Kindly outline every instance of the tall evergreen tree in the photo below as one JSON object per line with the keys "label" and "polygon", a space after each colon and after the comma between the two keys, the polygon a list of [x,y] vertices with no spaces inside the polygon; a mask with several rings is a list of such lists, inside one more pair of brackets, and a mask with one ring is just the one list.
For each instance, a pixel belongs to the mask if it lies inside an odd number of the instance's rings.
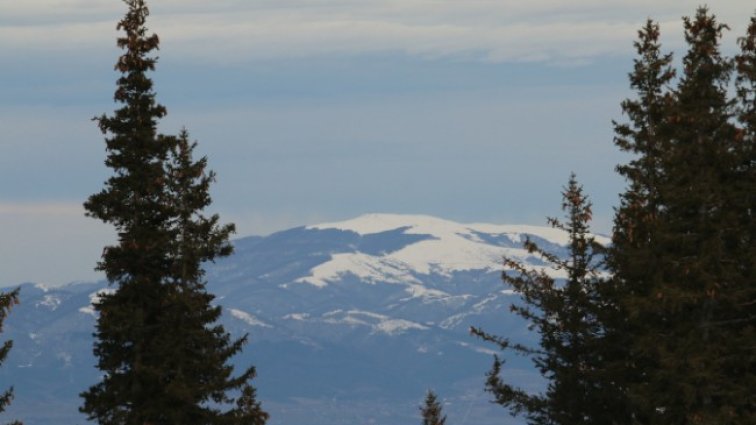
{"label": "tall evergreen tree", "polygon": [[[12,291],[3,293],[0,294],[0,333],[2,330],[3,324],[11,308],[18,303],[18,296],[19,290],[17,289]],[[13,396],[13,389],[12,387],[0,394],[0,413],[4,412],[12,400]],[[13,341],[9,340],[4,342],[0,348],[0,365],[5,361],[13,345]],[[21,425],[21,423],[17,421],[13,421],[8,425]]]}
{"label": "tall evergreen tree", "polygon": [[434,392],[429,390],[426,395],[424,403],[420,408],[421,414],[423,420],[422,425],[445,425],[446,421],[446,417],[443,413],[442,404],[438,401],[438,397]]}
{"label": "tall evergreen tree", "polygon": [[615,276],[602,286],[601,295],[607,306],[602,322],[606,332],[605,343],[601,347],[604,357],[604,373],[612,378],[621,390],[621,400],[625,400],[625,415],[643,423],[649,415],[640,412],[649,411],[653,414],[654,406],[639,407],[646,398],[636,399],[627,393],[630,386],[639,386],[644,380],[645,369],[651,368],[656,358],[651,340],[647,350],[635,349],[631,343],[633,337],[641,332],[636,327],[662,320],[652,311],[641,312],[631,306],[630,299],[642,299],[650,294],[657,275],[660,247],[656,238],[659,215],[663,207],[659,191],[660,180],[664,177],[663,156],[670,146],[670,131],[669,112],[675,101],[671,88],[676,71],[671,67],[672,55],[661,51],[659,25],[649,19],[638,33],[638,39],[635,43],[637,54],[633,71],[629,76],[630,86],[636,93],[636,98],[623,100],[621,107],[628,119],[628,123],[614,123],[616,136],[615,143],[620,149],[636,156],[629,163],[618,166],[617,171],[628,180],[628,189],[620,196],[620,205],[616,210],[613,233],[607,263]]}
{"label": "tall evergreen tree", "polygon": [[730,405],[728,380],[733,377],[723,369],[724,349],[728,332],[716,323],[729,320],[732,270],[728,263],[733,253],[728,245],[738,230],[731,218],[737,213],[732,204],[733,168],[731,150],[736,131],[732,123],[733,115],[732,103],[728,96],[732,63],[721,55],[719,43],[726,25],[721,24],[704,8],[700,8],[694,18],[684,18],[685,38],[690,48],[683,60],[683,75],[675,92],[676,102],[671,109],[672,141],[664,156],[665,177],[659,186],[664,207],[657,232],[660,278],[655,280],[652,296],[634,302],[634,308],[660,312],[662,320],[655,323],[642,345],[654,344],[660,366],[649,374],[649,388],[638,389],[633,393],[638,397],[655,394],[647,404],[657,403],[656,410],[660,412],[658,421],[666,423],[728,423],[733,419],[727,411]]}
{"label": "tall evergreen tree", "polygon": [[[739,212],[737,222],[741,232],[731,242],[740,273],[732,291],[737,300],[731,304],[735,310],[732,314],[738,318],[731,325],[737,327],[738,332],[731,335],[729,342],[733,354],[731,362],[740,364],[730,370],[737,373],[743,370],[756,371],[756,350],[751,343],[756,340],[756,287],[753,283],[756,279],[754,260],[756,256],[756,13],[751,19],[745,35],[739,41],[741,52],[736,58],[736,78],[738,98],[738,117],[742,129],[735,141],[734,153],[737,157],[735,170],[736,174],[734,190],[742,196],[734,198],[741,203],[735,208]],[[746,373],[736,377],[737,386],[731,397],[748,403],[756,386],[756,373]],[[743,409],[741,414],[746,422],[756,423],[756,402],[752,402]]]}
{"label": "tall evergreen tree", "polygon": [[599,297],[601,282],[600,274],[604,250],[590,233],[591,205],[573,175],[563,193],[563,206],[567,220],[564,224],[556,219],[549,219],[551,226],[565,231],[569,235],[568,258],[562,259],[540,248],[529,239],[524,243],[528,251],[537,254],[554,269],[565,272],[564,282],[558,281],[542,269],[528,269],[515,260],[506,258],[503,279],[521,296],[522,304],[512,305],[511,310],[528,321],[540,336],[539,347],[528,347],[474,328],[471,332],[485,340],[493,342],[501,348],[529,356],[549,385],[543,394],[531,394],[504,381],[500,376],[505,361],[496,357],[485,388],[494,395],[496,402],[510,409],[514,415],[524,415],[531,424],[605,424],[622,423],[623,413],[616,387],[601,374],[602,362],[599,349],[604,333],[600,320],[604,307]]}
{"label": "tall evergreen tree", "polygon": [[[675,71],[671,68],[672,55],[662,53],[659,41],[660,33],[658,24],[649,19],[638,33],[639,38],[635,45],[638,57],[635,61],[633,72],[629,75],[631,88],[637,92],[637,99],[626,99],[620,106],[631,122],[622,124],[614,123],[616,136],[615,143],[622,150],[637,156],[627,164],[618,166],[617,171],[630,182],[627,191],[621,195],[621,202],[616,214],[612,245],[613,255],[608,258],[615,269],[627,269],[622,278],[628,280],[635,279],[631,274],[633,270],[641,270],[653,264],[655,256],[648,248],[653,244],[654,227],[660,210],[658,187],[662,174],[662,156],[669,144],[668,110],[675,103],[669,86],[675,76]],[[634,280],[630,286],[637,291],[642,290],[640,282]]]}
{"label": "tall evergreen tree", "polygon": [[114,100],[123,106],[112,115],[97,118],[101,131],[106,135],[107,165],[114,170],[102,191],[91,196],[85,205],[88,215],[114,225],[118,233],[118,244],[106,247],[98,267],[116,287],[113,293],[104,294],[96,307],[98,314],[94,352],[104,376],[101,381],[82,394],[84,401],[81,411],[101,424],[127,425],[196,424],[263,424],[268,417],[254,400],[255,394],[248,382],[255,374],[251,367],[235,377],[228,360],[241,349],[247,337],[235,340],[217,322],[222,310],[211,305],[214,296],[206,292],[201,263],[232,253],[229,236],[234,230],[232,225],[219,225],[218,215],[207,217],[201,213],[211,200],[208,191],[215,175],[206,169],[207,159],[192,159],[193,146],[185,129],[178,137],[158,134],[156,122],[166,114],[165,108],[157,103],[148,72],[154,70],[156,59],[149,54],[158,47],[158,36],[147,33],[145,22],[149,12],[143,0],[124,0],[129,9],[117,27],[126,33],[117,43],[125,51],[115,66],[120,73]]}
{"label": "tall evergreen tree", "polygon": [[[631,85],[639,91],[639,104],[644,106],[639,117],[634,109],[625,109],[635,130],[646,128],[642,124],[653,121],[659,123],[654,142],[660,149],[643,148],[647,142],[646,133],[624,131],[630,126],[617,128],[617,145],[637,154],[639,158],[619,170],[630,182],[615,220],[614,241],[608,263],[613,274],[613,297],[607,302],[617,304],[626,319],[615,328],[626,331],[628,351],[623,364],[630,367],[633,377],[623,381],[633,405],[632,419],[637,423],[660,424],[687,424],[748,423],[753,417],[754,404],[744,387],[753,360],[753,348],[744,337],[753,326],[753,315],[746,312],[752,296],[752,241],[752,208],[744,199],[753,199],[754,178],[747,175],[743,152],[749,150],[739,141],[745,134],[735,126],[734,102],[728,94],[733,64],[720,53],[719,43],[725,28],[706,8],[699,8],[694,18],[684,18],[685,36],[689,49],[683,60],[683,73],[675,89],[667,92],[660,114],[655,116],[653,107],[631,77]],[[646,179],[651,170],[655,179]]]}

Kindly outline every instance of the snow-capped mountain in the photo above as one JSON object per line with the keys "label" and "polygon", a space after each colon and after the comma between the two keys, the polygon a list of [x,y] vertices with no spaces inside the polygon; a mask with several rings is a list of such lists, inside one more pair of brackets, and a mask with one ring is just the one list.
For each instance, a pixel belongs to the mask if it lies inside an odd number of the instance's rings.
{"label": "snow-capped mountain", "polygon": [[434,274],[450,277],[455,272],[475,270],[500,272],[501,260],[505,255],[528,263],[533,258],[521,249],[524,233],[540,238],[551,244],[566,244],[567,235],[554,229],[529,226],[501,226],[482,224],[463,225],[429,216],[414,216],[371,214],[344,222],[323,224],[307,227],[306,229],[325,230],[334,229],[357,234],[364,238],[390,234],[396,232],[408,237],[415,235],[417,241],[390,252],[349,252],[334,254],[330,260],[312,269],[311,274],[296,281],[324,287],[330,281],[338,281],[340,276],[351,274],[368,283],[393,283],[407,285],[410,295],[424,297],[444,297],[443,292],[422,292],[422,276]]}
{"label": "snow-capped mountain", "polygon": [[[236,239],[234,255],[207,266],[208,287],[224,310],[223,323],[234,335],[249,334],[251,342],[235,361],[240,365],[254,364],[258,370],[257,383],[260,397],[272,416],[269,425],[308,423],[312,425],[416,423],[418,405],[428,387],[435,390],[446,400],[450,423],[477,425],[515,423],[500,407],[490,404],[482,389],[494,348],[468,335],[470,325],[524,340],[532,338],[524,324],[507,310],[518,296],[500,281],[502,256],[507,256],[537,268],[546,266],[521,247],[526,236],[558,255],[564,254],[567,234],[547,227],[457,223],[429,216],[372,214],[345,221],[296,228],[266,236]],[[75,283],[55,289],[31,284],[22,285],[21,304],[10,314],[3,336],[16,342],[7,362],[0,369],[0,378],[16,387],[16,398],[8,416],[23,419],[27,425],[86,422],[77,412],[78,394],[98,379],[91,350],[95,318],[92,305],[107,288],[105,283]],[[527,361],[515,358],[506,373],[521,383],[538,387],[538,382]]]}

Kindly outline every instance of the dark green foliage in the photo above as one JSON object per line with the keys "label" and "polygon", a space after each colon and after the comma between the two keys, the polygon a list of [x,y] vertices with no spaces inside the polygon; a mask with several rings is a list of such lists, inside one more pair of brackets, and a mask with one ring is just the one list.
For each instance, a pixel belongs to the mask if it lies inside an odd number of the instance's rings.
{"label": "dark green foliage", "polygon": [[[0,332],[2,332],[3,324],[11,308],[19,302],[18,299],[19,289],[8,292],[0,293]],[[0,394],[0,413],[4,412],[13,399],[13,389],[12,387]],[[13,345],[13,342],[9,340],[3,343],[0,347],[0,366],[5,361],[7,356]],[[17,421],[13,421],[8,425],[21,425],[21,423]]]}
{"label": "dark green foliage", "polygon": [[702,6],[693,18],[683,18],[688,49],[678,81],[671,66],[672,56],[661,52],[658,25],[649,20],[640,32],[636,48],[639,55],[629,81],[637,96],[621,103],[629,122],[615,125],[617,147],[635,156],[617,170],[629,182],[616,212],[612,245],[607,252],[606,265],[612,277],[601,282],[589,258],[601,251],[580,250],[589,214],[579,214],[582,196],[572,181],[565,194],[570,220],[566,227],[571,236],[571,258],[563,262],[529,244],[529,248],[569,274],[565,286],[559,286],[543,273],[526,269],[507,259],[507,265],[517,273],[503,277],[522,295],[524,303],[512,309],[531,323],[541,337],[539,348],[524,347],[474,329],[476,334],[507,349],[531,356],[549,385],[544,394],[529,394],[502,381],[500,374],[505,362],[497,358],[486,385],[499,402],[536,424],[756,424],[756,346],[756,288],[752,264],[756,258],[756,173],[756,17],[752,18],[746,35],[739,39],[740,53],[732,60],[721,55],[719,42],[726,27]]}
{"label": "dark green foliage", "polygon": [[[652,311],[641,312],[621,300],[648,296],[657,276],[652,274],[658,271],[659,249],[657,239],[659,214],[662,209],[659,187],[663,174],[663,156],[669,148],[671,127],[668,121],[668,111],[674,106],[674,98],[669,87],[676,73],[671,67],[672,55],[661,53],[659,25],[649,19],[638,33],[639,38],[635,45],[638,54],[633,71],[629,76],[631,88],[637,92],[637,98],[624,100],[621,105],[630,122],[626,124],[615,124],[615,142],[620,149],[637,155],[631,162],[617,167],[618,172],[628,180],[628,190],[620,196],[620,205],[616,211],[612,242],[607,260],[608,266],[616,277],[605,283],[601,293],[607,304],[606,314],[602,319],[606,334],[606,344],[601,347],[606,364],[604,372],[614,378],[624,394],[631,385],[643,383],[644,369],[652,368],[655,356],[647,350],[634,350],[631,343],[646,325],[662,319]],[[625,408],[633,411],[637,421],[644,422],[638,408],[629,406],[630,402],[641,403],[623,396],[627,403]]]}
{"label": "dark green foliage", "polygon": [[424,402],[420,409],[423,420],[422,425],[444,425],[446,421],[446,417],[443,413],[441,404],[438,400],[437,396],[434,392],[429,390],[426,395]]}
{"label": "dark green foliage", "polygon": [[666,114],[674,100],[667,87],[676,74],[671,67],[672,54],[662,54],[660,49],[658,25],[649,19],[639,33],[639,39],[635,44],[639,57],[635,60],[634,71],[629,75],[631,86],[638,94],[638,99],[628,99],[622,102],[622,110],[630,120],[629,124],[615,124],[616,137],[615,142],[621,150],[639,155],[628,164],[617,166],[618,172],[630,182],[630,188],[621,197],[621,203],[616,215],[613,243],[618,255],[624,256],[626,261],[648,262],[652,256],[646,248],[653,236],[653,226],[659,211],[658,186],[662,171],[661,164],[663,152],[668,148],[669,126],[666,120]]}
{"label": "dark green foliage", "polygon": [[504,280],[521,296],[522,304],[512,306],[511,310],[528,321],[540,337],[539,347],[528,347],[513,343],[508,339],[488,334],[479,329],[471,329],[475,335],[495,343],[502,349],[529,356],[549,385],[544,394],[531,394],[504,381],[500,376],[505,361],[497,357],[488,376],[486,389],[494,395],[496,402],[510,409],[512,413],[524,415],[530,424],[609,424],[621,422],[623,412],[617,401],[621,399],[611,381],[605,381],[601,372],[602,362],[600,347],[604,333],[600,320],[604,309],[600,297],[600,270],[604,250],[589,232],[591,206],[573,175],[563,193],[563,209],[566,213],[567,223],[554,219],[549,219],[551,226],[566,231],[569,236],[569,258],[563,260],[541,249],[529,239],[524,245],[530,253],[536,253],[553,268],[565,274],[564,282],[558,282],[544,271],[527,269],[515,260],[505,258]]}
{"label": "dark green foliage", "polygon": [[246,383],[242,389],[241,394],[237,399],[235,409],[228,413],[230,419],[229,423],[244,425],[264,425],[269,417],[268,413],[262,410],[260,403],[256,398],[256,389]]}
{"label": "dark green foliage", "polygon": [[[699,8],[694,18],[684,18],[685,36],[689,49],[683,60],[682,76],[674,89],[667,88],[672,76],[667,61],[658,61],[658,35],[648,44],[648,27],[641,35],[638,63],[645,64],[631,75],[631,83],[639,98],[622,104],[631,124],[616,127],[618,147],[639,155],[629,164],[618,169],[628,180],[628,188],[616,213],[613,243],[607,263],[614,275],[606,301],[622,312],[606,324],[617,334],[624,333],[625,353],[611,357],[612,370],[625,370],[629,373],[616,375],[632,403],[632,418],[635,423],[684,424],[754,423],[756,408],[752,394],[754,362],[753,329],[756,316],[753,279],[754,237],[753,211],[756,188],[753,171],[753,133],[748,124],[752,118],[753,104],[753,25],[741,43],[742,53],[737,60],[739,105],[729,96],[733,61],[721,55],[719,43],[725,28],[706,8]],[[744,127],[738,128],[737,117]],[[659,95],[648,96],[651,90]]]}
{"label": "dark green foliage", "polygon": [[[126,33],[117,43],[125,51],[115,67],[121,73],[114,99],[123,106],[111,116],[103,115],[96,120],[106,137],[107,164],[114,172],[101,192],[92,195],[85,204],[88,215],[113,225],[118,233],[118,244],[106,247],[98,267],[116,287],[114,292],[103,294],[95,307],[99,314],[94,351],[104,379],[82,394],[85,403],[80,410],[101,424],[263,424],[268,417],[254,400],[255,392],[248,383],[255,373],[252,367],[235,377],[228,360],[241,349],[247,338],[235,340],[217,322],[222,309],[212,306],[213,295],[206,292],[202,263],[232,253],[229,237],[234,225],[219,225],[218,215],[207,217],[201,213],[211,202],[208,190],[215,174],[206,170],[207,159],[194,160],[191,155],[195,146],[184,129],[177,137],[158,134],[156,126],[167,110],[156,102],[148,72],[153,70],[156,60],[148,55],[159,46],[157,35],[148,35],[144,24],[149,11],[142,0],[126,0],[129,11],[117,27]],[[241,396],[235,398],[228,394],[241,391]]]}
{"label": "dark green foliage", "polygon": [[735,207],[738,216],[733,217],[739,230],[735,237],[730,239],[732,256],[739,270],[733,277],[732,301],[730,305],[736,310],[732,312],[733,322],[729,325],[737,328],[737,332],[731,332],[728,342],[733,354],[729,363],[739,363],[737,367],[732,369],[731,376],[743,370],[749,371],[737,377],[731,395],[739,400],[745,406],[738,415],[748,422],[756,424],[756,402],[753,398],[753,388],[756,388],[756,349],[753,344],[756,339],[756,276],[754,268],[754,260],[756,256],[756,189],[756,14],[751,19],[745,36],[739,40],[741,51],[736,58],[736,78],[738,98],[738,118],[742,129],[736,136],[733,152],[736,157],[734,171],[736,175],[733,190],[741,196],[731,199],[733,203],[738,202]]}

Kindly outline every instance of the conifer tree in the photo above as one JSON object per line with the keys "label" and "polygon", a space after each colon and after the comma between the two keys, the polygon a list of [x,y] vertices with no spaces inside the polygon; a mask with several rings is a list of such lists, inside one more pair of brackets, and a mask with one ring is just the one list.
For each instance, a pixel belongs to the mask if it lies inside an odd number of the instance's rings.
{"label": "conifer tree", "polygon": [[620,205],[616,210],[612,240],[607,259],[608,267],[615,275],[601,287],[601,297],[607,306],[601,319],[605,332],[605,343],[600,348],[604,357],[603,373],[611,377],[620,389],[625,406],[626,415],[642,423],[648,418],[641,411],[653,411],[653,407],[630,407],[642,401],[628,396],[629,386],[643,382],[646,368],[651,368],[656,357],[647,350],[633,349],[632,339],[645,325],[662,319],[652,311],[642,312],[632,308],[632,299],[647,297],[657,276],[660,247],[656,238],[660,212],[663,208],[658,188],[663,175],[662,157],[669,148],[671,127],[668,116],[675,100],[670,87],[676,73],[672,66],[672,54],[661,51],[659,25],[649,19],[638,33],[638,39],[634,44],[637,52],[633,72],[629,74],[630,85],[638,97],[623,101],[621,107],[628,119],[628,123],[614,123],[616,136],[615,143],[621,150],[636,155],[629,163],[618,166],[617,171],[628,180],[628,188],[620,197]]}
{"label": "conifer tree", "polygon": [[157,123],[166,113],[165,108],[157,103],[148,72],[154,70],[156,59],[150,55],[158,46],[158,36],[147,33],[145,22],[149,12],[143,0],[124,0],[129,9],[117,27],[126,33],[117,43],[125,51],[115,66],[120,73],[114,100],[122,105],[113,115],[97,117],[101,131],[106,135],[107,165],[114,170],[102,191],[91,196],[85,205],[88,215],[113,225],[118,233],[118,244],[105,248],[97,269],[104,271],[115,291],[103,295],[95,306],[98,316],[94,351],[104,378],[81,395],[85,401],[80,410],[101,424],[126,425],[199,424],[263,424],[268,417],[254,400],[255,394],[248,382],[255,374],[251,367],[236,376],[228,360],[241,349],[247,337],[235,340],[217,322],[222,310],[210,304],[214,297],[206,291],[202,263],[232,253],[229,237],[234,225],[219,225],[218,215],[207,217],[201,213],[211,202],[208,190],[215,174],[206,170],[206,157],[195,161],[192,156],[193,146],[185,129],[177,137],[158,134]]}
{"label": "conifer tree", "polygon": [[[662,155],[669,146],[669,135],[668,112],[674,101],[669,86],[676,74],[671,66],[672,54],[662,54],[659,41],[660,33],[658,24],[649,19],[638,33],[639,38],[635,45],[638,57],[635,61],[633,72],[629,75],[631,88],[637,92],[637,99],[626,99],[620,106],[631,122],[622,124],[614,123],[616,136],[615,143],[621,150],[637,155],[631,162],[617,167],[617,171],[628,180],[628,189],[621,197],[621,202],[616,214],[612,245],[613,255],[609,257],[610,264],[616,269],[626,270],[622,277],[627,281],[634,278],[631,274],[633,270],[641,271],[654,264],[655,255],[648,249],[653,243],[654,230],[660,207],[658,187],[662,174]],[[641,282],[633,281],[629,286],[640,291]]]}
{"label": "conifer tree", "polygon": [[429,390],[426,395],[424,402],[420,409],[423,420],[422,425],[445,425],[446,421],[446,417],[443,413],[442,405],[438,400],[437,396],[434,392]]}
{"label": "conifer tree", "polygon": [[731,204],[733,178],[731,149],[736,132],[732,122],[732,103],[728,96],[732,62],[721,55],[719,43],[726,25],[721,24],[704,8],[699,8],[694,18],[684,18],[685,38],[690,48],[683,60],[683,74],[675,93],[676,102],[670,110],[672,131],[670,145],[663,157],[664,177],[659,185],[663,206],[657,231],[659,276],[652,281],[653,292],[633,302],[633,309],[654,312],[661,319],[643,327],[644,339],[638,339],[638,348],[653,347],[659,367],[649,372],[647,384],[633,392],[635,398],[652,397],[644,404],[658,413],[659,420],[668,423],[707,423],[730,422],[727,411],[730,374],[725,372],[722,352],[728,333],[715,324],[722,320],[729,320],[731,283],[728,241],[734,237],[731,216],[738,213]]}
{"label": "conifer tree", "polygon": [[531,394],[504,381],[500,375],[505,362],[497,356],[487,378],[486,389],[494,395],[496,402],[510,409],[513,415],[524,415],[530,424],[610,424],[623,422],[623,412],[618,391],[611,380],[603,380],[600,347],[604,333],[600,320],[604,307],[599,297],[601,281],[600,274],[604,249],[590,233],[591,205],[573,175],[563,193],[563,209],[568,220],[564,223],[556,219],[549,219],[551,226],[565,231],[569,235],[568,258],[562,259],[540,248],[528,238],[524,244],[529,253],[536,253],[554,269],[566,273],[564,282],[557,281],[544,270],[528,269],[515,260],[504,258],[505,270],[502,277],[521,297],[522,303],[513,305],[511,310],[526,320],[537,332],[540,338],[538,347],[528,347],[514,342],[507,338],[489,334],[473,327],[472,333],[505,349],[529,356],[549,385],[543,394]]}
{"label": "conifer tree", "polygon": [[[19,290],[17,289],[12,291],[3,293],[0,294],[0,333],[2,330],[3,324],[11,308],[18,303],[18,296]],[[13,389],[12,387],[0,394],[0,413],[4,412],[13,399]],[[13,342],[9,340],[4,342],[0,348],[0,365],[5,361],[12,347]],[[21,425],[21,423],[17,421],[13,421],[8,425]]]}
{"label": "conifer tree", "polygon": [[[741,129],[736,138],[734,152],[736,156],[735,167],[736,177],[734,190],[741,195],[734,197],[734,201],[740,201],[740,205],[736,207],[738,214],[739,237],[731,240],[733,256],[738,265],[740,272],[737,283],[732,291],[737,300],[731,304],[735,310],[732,315],[738,318],[730,325],[737,327],[737,333],[732,333],[728,342],[731,348],[731,363],[738,363],[738,367],[730,368],[736,373],[744,369],[750,371],[756,370],[755,348],[748,349],[749,342],[756,341],[756,285],[753,284],[755,274],[754,263],[756,256],[756,57],[756,13],[751,19],[745,35],[739,39],[741,51],[736,58],[736,75],[738,107],[737,111]],[[737,377],[739,384],[731,396],[746,403],[752,398],[752,388],[756,388],[756,373],[745,373]],[[741,413],[745,422],[756,423],[756,403],[752,402]]]}
{"label": "conifer tree", "polygon": [[230,419],[229,423],[248,425],[264,425],[269,418],[269,414],[263,410],[260,403],[256,397],[256,388],[246,383],[241,390],[241,394],[236,401],[236,408],[229,412]]}
{"label": "conifer tree", "polygon": [[[735,107],[728,91],[733,66],[732,61],[721,55],[719,44],[725,27],[705,8],[699,8],[694,18],[684,18],[685,36],[689,49],[683,60],[683,73],[675,89],[667,92],[661,115],[655,119],[651,107],[631,77],[631,83],[639,92],[639,103],[645,106],[639,118],[635,110],[625,110],[635,128],[644,128],[639,124],[654,120],[660,124],[654,138],[659,150],[637,149],[646,143],[644,133],[617,130],[619,147],[640,155],[632,164],[619,168],[630,184],[615,218],[614,244],[609,254],[613,295],[607,302],[618,306],[627,320],[615,328],[626,331],[628,351],[623,364],[632,371],[633,378],[622,380],[632,404],[632,419],[636,424],[752,423],[754,406],[747,389],[753,364],[753,347],[747,341],[753,330],[752,234],[753,189],[753,175],[748,176],[748,145],[746,133],[735,126]],[[647,174],[626,172],[643,163],[653,164],[654,179],[646,179]]]}

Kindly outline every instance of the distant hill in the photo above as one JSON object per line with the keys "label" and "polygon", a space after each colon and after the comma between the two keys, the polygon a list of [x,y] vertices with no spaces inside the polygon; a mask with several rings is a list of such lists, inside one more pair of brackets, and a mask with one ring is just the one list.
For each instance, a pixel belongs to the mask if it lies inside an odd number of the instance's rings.
{"label": "distant hill", "polygon": [[[450,425],[519,424],[482,391],[485,373],[491,364],[493,348],[468,335],[470,325],[529,341],[533,337],[520,319],[509,313],[508,307],[518,296],[500,281],[502,255],[516,258],[536,268],[544,264],[521,248],[525,236],[563,256],[568,235],[551,228],[513,225],[463,224],[428,216],[370,214],[347,221],[295,228],[267,236],[237,239],[235,255],[207,266],[208,287],[224,310],[223,323],[234,335],[249,333],[250,343],[235,361],[240,365],[254,364],[258,370],[257,387],[265,408],[271,412],[270,425],[353,425],[360,424],[395,425],[419,423],[418,406],[427,388],[433,388],[445,401]],[[83,424],[86,418],[78,414],[78,394],[98,379],[91,350],[95,318],[92,306],[101,291],[109,290],[104,282],[71,284],[53,289],[26,283],[21,290],[21,305],[12,311],[1,339],[12,338],[16,344],[0,373],[1,380],[16,387],[16,398],[6,417],[22,419],[26,425]],[[506,373],[524,385],[537,389],[540,381],[528,361],[521,358],[513,358]]]}

